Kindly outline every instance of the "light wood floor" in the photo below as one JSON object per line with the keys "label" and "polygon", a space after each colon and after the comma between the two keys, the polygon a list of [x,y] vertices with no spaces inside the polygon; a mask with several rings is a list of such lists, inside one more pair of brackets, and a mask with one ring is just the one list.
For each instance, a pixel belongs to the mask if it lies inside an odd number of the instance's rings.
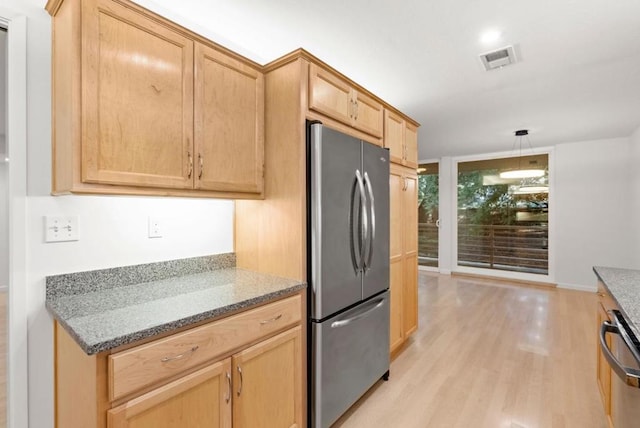
{"label": "light wood floor", "polygon": [[414,427],[515,428],[605,428],[606,423],[595,379],[596,331],[596,294],[592,293],[511,285],[504,283],[420,272],[419,281],[419,299],[420,327],[401,354],[392,362],[390,382],[380,381],[336,423],[335,427],[347,428],[360,427],[410,428]]}

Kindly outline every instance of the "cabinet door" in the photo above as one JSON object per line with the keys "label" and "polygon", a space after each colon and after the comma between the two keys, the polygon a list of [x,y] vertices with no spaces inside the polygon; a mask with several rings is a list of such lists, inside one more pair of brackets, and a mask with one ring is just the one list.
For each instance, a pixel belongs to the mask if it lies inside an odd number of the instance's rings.
{"label": "cabinet door", "polygon": [[115,2],[103,0],[83,0],[82,32],[84,37],[82,65],[82,178],[84,182],[171,188],[193,188],[189,154],[191,150],[193,129],[193,42],[179,33]]}
{"label": "cabinet door", "polygon": [[392,352],[402,344],[404,336],[403,333],[402,314],[403,308],[402,298],[403,278],[403,258],[402,241],[403,231],[402,206],[405,182],[403,178],[402,173],[397,166],[391,163],[390,170],[390,351]]}
{"label": "cabinet door", "polygon": [[390,150],[390,160],[395,163],[402,164],[404,159],[404,132],[405,128],[404,121],[401,116],[387,110],[385,111],[384,130],[384,146]]}
{"label": "cabinet door", "polygon": [[226,359],[177,380],[132,400],[107,412],[107,428],[163,428],[192,427],[231,428],[231,405],[232,401],[231,374],[231,359]]}
{"label": "cabinet door", "polygon": [[318,112],[326,115],[348,125],[352,124],[354,105],[350,86],[340,78],[314,64],[310,64],[309,69],[309,108]]}
{"label": "cabinet door", "polygon": [[418,152],[417,131],[417,127],[407,122],[405,130],[405,164],[409,167],[414,168],[418,168]]}
{"label": "cabinet door", "polygon": [[390,262],[390,352],[392,352],[400,346],[404,342],[403,311],[403,258]]}
{"label": "cabinet door", "polygon": [[[597,352],[597,382],[603,403],[605,412],[608,417],[611,415],[611,369],[600,348],[600,341],[596,340]],[[600,327],[605,320],[609,320],[608,315],[602,303],[598,301],[597,306],[597,321],[598,333]],[[611,335],[606,336],[607,344],[611,350]]]}
{"label": "cabinet door", "polygon": [[194,103],[195,117],[195,187],[199,189],[256,193],[262,193],[263,187],[264,130],[264,77],[262,73],[208,46],[196,42],[195,47],[195,99]]}
{"label": "cabinet door", "polygon": [[376,137],[383,137],[383,108],[381,104],[365,94],[353,90],[353,97],[355,104],[355,110],[353,114],[354,121],[353,126],[360,130]]}
{"label": "cabinet door", "polygon": [[233,418],[234,428],[243,428],[300,427],[304,426],[302,419],[302,360],[301,327],[299,326],[259,343],[233,356],[234,395]]}
{"label": "cabinet door", "polygon": [[417,272],[418,266],[417,262],[418,252],[417,207],[417,175],[405,175],[405,190],[403,193],[403,211],[402,209],[403,238],[403,326],[405,337],[416,331],[418,325]]}

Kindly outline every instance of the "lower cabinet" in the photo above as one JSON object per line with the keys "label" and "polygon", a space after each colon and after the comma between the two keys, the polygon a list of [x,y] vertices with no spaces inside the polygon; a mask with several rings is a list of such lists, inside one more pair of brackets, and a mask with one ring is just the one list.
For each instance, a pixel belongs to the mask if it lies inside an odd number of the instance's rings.
{"label": "lower cabinet", "polygon": [[390,174],[390,317],[390,352],[397,350],[418,327],[418,315],[417,274],[418,266],[417,259],[418,255],[417,234],[417,176],[414,169],[404,167],[391,163]]}
{"label": "lower cabinet", "polygon": [[199,427],[224,428],[231,427],[231,362],[230,358],[206,367],[200,370],[129,401],[122,405],[108,411],[108,428],[154,428]]}
{"label": "lower cabinet", "polygon": [[303,374],[306,360],[303,325],[305,296],[304,292],[117,352],[87,355],[57,322],[55,329],[56,428],[305,428],[306,379]]}
{"label": "lower cabinet", "polygon": [[205,427],[209,428],[242,427],[284,427],[302,427],[302,410],[301,387],[302,374],[301,361],[302,327],[298,326],[220,361],[129,401],[108,411],[108,428],[146,428]]}

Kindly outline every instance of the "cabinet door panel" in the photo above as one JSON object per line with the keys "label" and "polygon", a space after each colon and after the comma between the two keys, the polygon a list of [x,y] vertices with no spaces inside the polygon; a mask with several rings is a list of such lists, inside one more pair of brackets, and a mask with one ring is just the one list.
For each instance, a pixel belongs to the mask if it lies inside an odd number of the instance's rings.
{"label": "cabinet door panel", "polygon": [[383,133],[383,108],[381,104],[370,97],[354,91],[355,104],[354,123],[355,128],[359,129],[376,137],[382,137]]}
{"label": "cabinet door panel", "polygon": [[402,256],[403,252],[402,248],[403,230],[403,219],[402,214],[404,191],[404,180],[401,173],[397,171],[392,163],[390,170],[390,258],[392,262]]}
{"label": "cabinet door panel", "polygon": [[261,193],[263,188],[264,126],[264,77],[262,73],[210,47],[196,42],[195,49],[195,124],[196,188],[211,190]]}
{"label": "cabinet door panel", "polygon": [[418,168],[418,150],[417,133],[417,129],[414,125],[407,123],[405,130],[405,164],[412,168]]}
{"label": "cabinet door panel", "polygon": [[351,95],[351,89],[348,84],[333,74],[319,67],[314,64],[310,64],[309,71],[309,108],[333,118],[347,125],[351,125],[352,119],[353,101]]}
{"label": "cabinet door panel", "polygon": [[390,352],[392,352],[402,344],[404,339],[403,330],[404,330],[402,318],[403,312],[403,262],[402,258],[390,263]]}
{"label": "cabinet door panel", "polygon": [[229,380],[231,365],[230,358],[200,370],[134,399],[107,412],[107,428],[160,428],[193,427],[231,428],[231,396],[232,392]]}
{"label": "cabinet door panel", "polygon": [[[611,369],[603,354],[598,341],[597,342],[597,358],[596,362],[597,366],[597,383],[599,388],[605,411],[605,415],[611,415]],[[597,307],[597,325],[599,329],[603,322],[610,319],[602,303],[598,302]],[[607,335],[606,340],[610,350],[612,345],[611,335]]]}
{"label": "cabinet door panel", "polygon": [[192,143],[193,123],[193,41],[115,2],[98,1],[98,13],[93,10],[95,1],[87,1],[83,18],[83,31],[86,37],[83,46],[82,75],[83,88],[82,97],[83,125],[82,178],[85,182],[173,188],[192,188],[192,179],[189,175],[189,151]]}
{"label": "cabinet door panel", "polygon": [[301,362],[302,358],[301,327],[298,326],[234,355],[233,359],[234,385],[234,395],[233,418],[234,428],[243,428],[300,427],[304,426],[302,419],[302,373]]}
{"label": "cabinet door panel", "polygon": [[404,153],[404,148],[403,144],[404,138],[404,121],[400,116],[388,111],[385,111],[384,132],[384,146],[390,150],[390,160],[395,163],[402,164]]}
{"label": "cabinet door panel", "polygon": [[417,270],[417,254],[406,256],[403,261],[403,327],[405,338],[414,332],[418,326],[418,303],[417,280],[418,273]]}
{"label": "cabinet door panel", "polygon": [[402,212],[403,236],[403,248],[405,255],[417,253],[418,248],[417,211],[417,199],[418,195],[417,190],[417,176],[405,175],[406,189],[403,193],[403,208]]}

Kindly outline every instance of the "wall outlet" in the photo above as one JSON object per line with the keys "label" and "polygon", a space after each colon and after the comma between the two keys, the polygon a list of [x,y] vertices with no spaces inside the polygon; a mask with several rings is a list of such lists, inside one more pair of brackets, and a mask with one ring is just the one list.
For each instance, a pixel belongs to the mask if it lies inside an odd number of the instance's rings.
{"label": "wall outlet", "polygon": [[45,242],[54,242],[75,241],[79,240],[79,235],[78,216],[45,216]]}
{"label": "wall outlet", "polygon": [[164,235],[162,235],[163,230],[162,227],[162,223],[160,219],[156,217],[151,217],[151,215],[148,219],[148,237],[151,238],[160,238]]}

